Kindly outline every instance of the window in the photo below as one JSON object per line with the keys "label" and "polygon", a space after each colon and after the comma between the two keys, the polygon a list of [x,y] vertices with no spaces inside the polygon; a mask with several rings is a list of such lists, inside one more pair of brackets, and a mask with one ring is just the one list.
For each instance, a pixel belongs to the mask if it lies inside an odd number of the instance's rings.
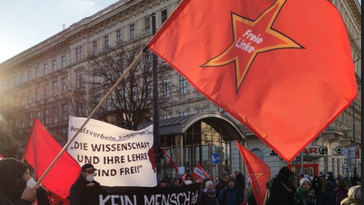
{"label": "window", "polygon": [[200,108],[199,110],[198,108],[198,113],[201,113],[206,111],[206,108]]}
{"label": "window", "polygon": [[169,79],[163,79],[162,86],[163,91],[162,89],[163,98],[167,98],[170,97],[169,83]]}
{"label": "window", "polygon": [[76,49],[76,61],[78,61],[82,59],[82,46],[81,46],[77,48]]}
{"label": "window", "polygon": [[24,78],[24,74],[21,74],[21,81],[20,82],[21,84],[25,82]]}
{"label": "window", "polygon": [[148,90],[147,93],[148,91],[147,97],[148,95],[148,99],[152,99],[153,97],[153,84],[152,83],[148,85]]}
{"label": "window", "polygon": [[76,74],[76,89],[78,90],[82,88],[82,84],[83,78],[82,74],[78,74],[77,76]]}
{"label": "window", "polygon": [[56,81],[52,83],[54,84],[53,85],[54,95],[57,95],[58,93],[58,85]]}
{"label": "window", "polygon": [[187,92],[187,82],[184,76],[180,75],[179,76],[179,86],[180,94],[186,94]]}
{"label": "window", "polygon": [[150,17],[146,17],[145,20],[145,34],[149,34],[151,31],[150,21]]}
{"label": "window", "polygon": [[64,56],[62,56],[62,68],[65,68],[66,66],[66,57]]}
{"label": "window", "polygon": [[31,70],[29,70],[28,73],[28,81],[32,80],[31,79]]}
{"label": "window", "polygon": [[110,96],[109,96],[106,101],[106,108],[109,112],[111,109],[111,104],[112,104],[111,100],[112,100]]}
{"label": "window", "polygon": [[99,77],[98,79],[99,75],[98,77],[99,73],[98,75],[98,69],[94,69],[93,72],[93,83],[99,83]]}
{"label": "window", "polygon": [[39,78],[40,77],[39,68],[36,68],[36,78]]}
{"label": "window", "polygon": [[63,84],[62,91],[64,93],[66,93],[68,89],[67,88],[66,79],[64,79],[66,78],[62,79]]}
{"label": "window", "polygon": [[132,24],[130,26],[130,40],[133,40],[135,37],[135,26],[136,25]]}
{"label": "window", "polygon": [[170,115],[166,114],[168,115],[163,115],[163,119],[169,119],[170,117]]}
{"label": "window", "polygon": [[48,71],[47,64],[44,64],[44,75],[47,75],[48,73]]}
{"label": "window", "polygon": [[110,67],[109,65],[106,65],[105,68],[106,80],[109,81],[111,80],[111,76]]}
{"label": "window", "polygon": [[93,41],[93,54],[96,55],[97,55],[97,40]]}
{"label": "window", "polygon": [[135,85],[132,90],[132,94],[134,102],[135,100],[136,102],[138,98],[137,93],[137,88]]}
{"label": "window", "polygon": [[46,124],[50,123],[49,116],[49,112],[48,108],[45,112],[45,116],[46,120],[45,119],[46,123]]}
{"label": "window", "polygon": [[252,152],[257,156],[264,161],[264,155],[262,151],[259,149],[255,148],[250,151]]}
{"label": "window", "polygon": [[53,62],[53,72],[57,70],[56,61],[55,59]]}
{"label": "window", "polygon": [[161,19],[163,24],[166,20],[167,18],[167,9],[163,10],[162,9],[161,15]]}
{"label": "window", "polygon": [[37,101],[40,101],[41,98],[40,93],[40,88],[36,88],[36,97]]}
{"label": "window", "polygon": [[104,38],[105,50],[105,51],[109,50],[109,36],[105,36]]}
{"label": "window", "polygon": [[187,111],[183,111],[178,114],[181,116],[187,116]]}
{"label": "window", "polygon": [[121,35],[121,30],[118,30],[116,31],[117,35],[117,44],[120,45],[122,40]]}
{"label": "window", "polygon": [[14,87],[17,86],[17,77],[14,77]]}

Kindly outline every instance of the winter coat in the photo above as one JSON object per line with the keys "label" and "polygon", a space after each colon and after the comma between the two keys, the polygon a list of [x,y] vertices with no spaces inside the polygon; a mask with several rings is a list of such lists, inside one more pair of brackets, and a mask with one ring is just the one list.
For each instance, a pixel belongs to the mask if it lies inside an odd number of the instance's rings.
{"label": "winter coat", "polygon": [[241,173],[239,173],[237,177],[236,175],[235,183],[239,185],[241,192],[239,193],[244,193],[244,192],[246,186],[245,182],[245,178],[243,174]]}
{"label": "winter coat", "polygon": [[314,195],[314,191],[313,190],[305,191],[300,187],[298,187],[297,190],[296,196],[297,200],[295,204],[296,205],[315,205]]}
{"label": "winter coat", "polygon": [[215,190],[211,191],[210,191],[206,188],[202,190],[200,196],[199,201],[200,203],[198,204],[205,205],[218,205],[218,200],[215,198],[216,196]]}
{"label": "winter coat", "polygon": [[334,194],[335,184],[329,181],[328,180],[325,184],[325,188],[321,194],[320,195],[318,202],[319,205],[331,205],[335,204],[335,196]]}
{"label": "winter coat", "polygon": [[235,188],[231,189],[227,186],[220,192],[219,197],[219,204],[224,205],[238,205],[243,201],[241,201],[239,192]]}
{"label": "winter coat", "polygon": [[[70,199],[70,205],[99,205],[99,195],[102,194],[106,194],[106,191],[103,190],[99,183],[95,181],[89,182],[80,175],[80,176],[71,187],[70,192],[69,201]],[[86,187],[87,183],[88,185],[90,183],[94,183],[95,185],[91,187]]]}
{"label": "winter coat", "polygon": [[271,179],[266,183],[267,189],[267,191],[264,205],[294,205],[295,203],[295,192],[291,186],[288,182],[288,177],[285,183],[276,175],[275,177]]}
{"label": "winter coat", "polygon": [[348,196],[347,193],[347,191],[346,190],[341,188],[342,187],[337,187],[334,189],[335,199],[335,205],[340,205],[341,201]]}
{"label": "winter coat", "polygon": [[219,199],[219,195],[222,190],[227,186],[227,182],[226,184],[223,180],[219,180],[221,181],[215,186],[216,196],[216,198]]}

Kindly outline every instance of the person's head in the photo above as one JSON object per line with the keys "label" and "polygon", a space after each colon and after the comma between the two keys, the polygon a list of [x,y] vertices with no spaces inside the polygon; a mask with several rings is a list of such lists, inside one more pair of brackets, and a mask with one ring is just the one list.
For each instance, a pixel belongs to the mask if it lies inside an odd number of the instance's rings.
{"label": "person's head", "polygon": [[97,169],[96,170],[92,164],[86,164],[82,166],[81,171],[81,176],[89,182],[92,182],[94,179],[95,172]]}
{"label": "person's head", "polygon": [[293,172],[287,167],[282,167],[279,171],[278,175],[280,179],[283,179],[288,180],[289,177],[293,176]]}
{"label": "person's head", "polygon": [[347,191],[348,189],[348,184],[344,181],[342,180],[341,182],[340,180],[337,186],[341,188],[342,189]]}
{"label": "person's head", "polygon": [[239,175],[239,171],[235,171],[235,176],[238,176]]}
{"label": "person's head", "polygon": [[186,174],[184,180],[185,185],[189,185],[192,184],[192,175],[190,174]]}
{"label": "person's head", "polygon": [[348,192],[348,197],[361,201],[361,185],[358,185],[351,187]]}
{"label": "person's head", "polygon": [[233,189],[235,184],[234,180],[232,179],[228,179],[227,186],[231,189]]}
{"label": "person's head", "polygon": [[328,172],[327,175],[329,176],[333,176],[333,173],[332,172]]}
{"label": "person's head", "polygon": [[235,180],[236,179],[236,175],[235,174],[231,174],[230,177],[231,179]]}
{"label": "person's head", "polygon": [[213,182],[211,181],[207,181],[205,184],[205,185],[207,189],[212,191],[214,189]]}
{"label": "person's head", "polygon": [[300,181],[300,186],[303,190],[307,191],[310,190],[311,186],[311,184],[310,180],[306,178],[302,178]]}
{"label": "person's head", "polygon": [[337,178],[336,180],[335,178],[335,182],[336,186],[339,186],[339,184],[341,180]]}
{"label": "person's head", "polygon": [[229,174],[227,173],[223,173],[222,175],[222,179],[226,184],[229,179]]}
{"label": "person's head", "polygon": [[295,187],[297,187],[297,178],[295,176],[291,176],[291,178],[290,176],[288,180],[289,182],[289,183],[293,185]]}
{"label": "person's head", "polygon": [[30,173],[26,165],[22,162],[18,160],[11,158],[7,159],[0,160],[0,189],[4,196],[6,197],[14,203],[20,199],[22,195],[24,190],[27,186],[27,184],[33,183],[30,185],[34,186],[35,184],[34,180],[31,178]]}
{"label": "person's head", "polygon": [[159,182],[159,187],[167,187],[167,184],[165,180],[163,179],[162,178]]}
{"label": "person's head", "polygon": [[181,179],[178,177],[174,177],[176,178],[173,178],[172,182],[174,187],[176,187],[180,186],[181,182]]}

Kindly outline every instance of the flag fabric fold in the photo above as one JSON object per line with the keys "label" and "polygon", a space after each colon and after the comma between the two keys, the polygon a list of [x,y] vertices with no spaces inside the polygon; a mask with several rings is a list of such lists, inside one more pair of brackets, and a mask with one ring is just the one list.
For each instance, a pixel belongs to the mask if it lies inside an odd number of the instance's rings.
{"label": "flag fabric fold", "polygon": [[161,150],[165,156],[169,164],[173,167],[178,171],[178,166],[177,165],[169,155],[164,149],[161,149]]}
{"label": "flag fabric fold", "polygon": [[184,0],[171,15],[147,45],[149,49],[170,65],[182,75],[203,95],[241,122],[266,144],[287,161],[291,161],[332,122],[344,110],[350,105],[357,95],[356,79],[347,30],[339,12],[331,2],[326,0],[311,0],[307,1],[291,0],[225,0],[212,3],[208,0]]}
{"label": "flag fabric fold", "polygon": [[[33,167],[35,174],[36,178],[40,178],[62,149],[62,147],[57,143],[38,119],[34,119],[33,125],[23,156],[27,163]],[[81,169],[78,163],[65,151],[61,156],[43,179],[41,183],[48,189],[54,193],[62,197],[62,198],[66,198],[69,194],[70,189],[72,185],[78,177]]]}
{"label": "flag fabric fold", "polygon": [[251,184],[257,204],[263,204],[267,189],[266,184],[266,183],[270,178],[271,172],[269,166],[262,160],[256,155],[247,149],[245,147],[235,140],[236,143],[243,158],[246,168],[248,172]]}

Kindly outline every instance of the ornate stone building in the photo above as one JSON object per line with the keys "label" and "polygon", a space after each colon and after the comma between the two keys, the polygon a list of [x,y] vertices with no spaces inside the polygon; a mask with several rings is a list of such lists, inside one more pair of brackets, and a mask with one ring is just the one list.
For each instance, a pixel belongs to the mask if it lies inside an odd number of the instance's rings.
{"label": "ornate stone building", "polygon": [[[93,110],[94,106],[91,102],[94,97],[96,83],[105,79],[90,75],[94,71],[92,58],[109,52],[112,48],[129,47],[137,42],[144,44],[151,38],[151,14],[155,12],[157,28],[161,25],[178,5],[180,1],[176,0],[121,0],[95,14],[83,19],[45,40],[0,64],[0,111],[3,118],[0,131],[16,138],[20,146],[24,144],[30,131],[33,118],[37,117],[49,130],[54,137],[64,145],[67,136],[68,120],[68,115],[87,116]],[[268,163],[272,170],[272,175],[276,173],[280,167],[288,165],[253,134],[194,89],[183,77],[171,69],[169,73],[161,82],[162,88],[159,94],[170,102],[160,110],[161,128],[161,146],[172,156],[179,166],[185,166],[188,172],[199,163],[214,176],[219,175],[223,169],[231,172],[237,170],[244,172],[244,166],[233,139],[239,140],[255,153]],[[361,90],[355,102],[355,110],[352,105],[340,115],[322,134],[307,147],[307,154],[304,154],[305,173],[313,175],[320,171],[333,171],[335,175],[346,173],[344,169],[351,171],[345,155],[335,154],[335,148],[340,145],[345,149],[353,145],[353,133],[356,137],[356,145],[360,147],[361,139],[361,129],[359,125],[361,121]],[[361,38],[361,8],[356,0],[332,0],[341,13],[346,24],[351,42],[357,77],[358,86],[361,86]],[[211,163],[210,157],[214,153],[219,153],[222,160],[217,166]],[[320,146],[328,147],[328,155],[324,157],[316,152]],[[175,172],[163,161],[163,172]],[[147,116],[152,116],[152,112],[148,112]],[[353,127],[354,119],[357,126]],[[5,143],[12,144],[11,140]],[[361,163],[359,158],[356,163]]]}

